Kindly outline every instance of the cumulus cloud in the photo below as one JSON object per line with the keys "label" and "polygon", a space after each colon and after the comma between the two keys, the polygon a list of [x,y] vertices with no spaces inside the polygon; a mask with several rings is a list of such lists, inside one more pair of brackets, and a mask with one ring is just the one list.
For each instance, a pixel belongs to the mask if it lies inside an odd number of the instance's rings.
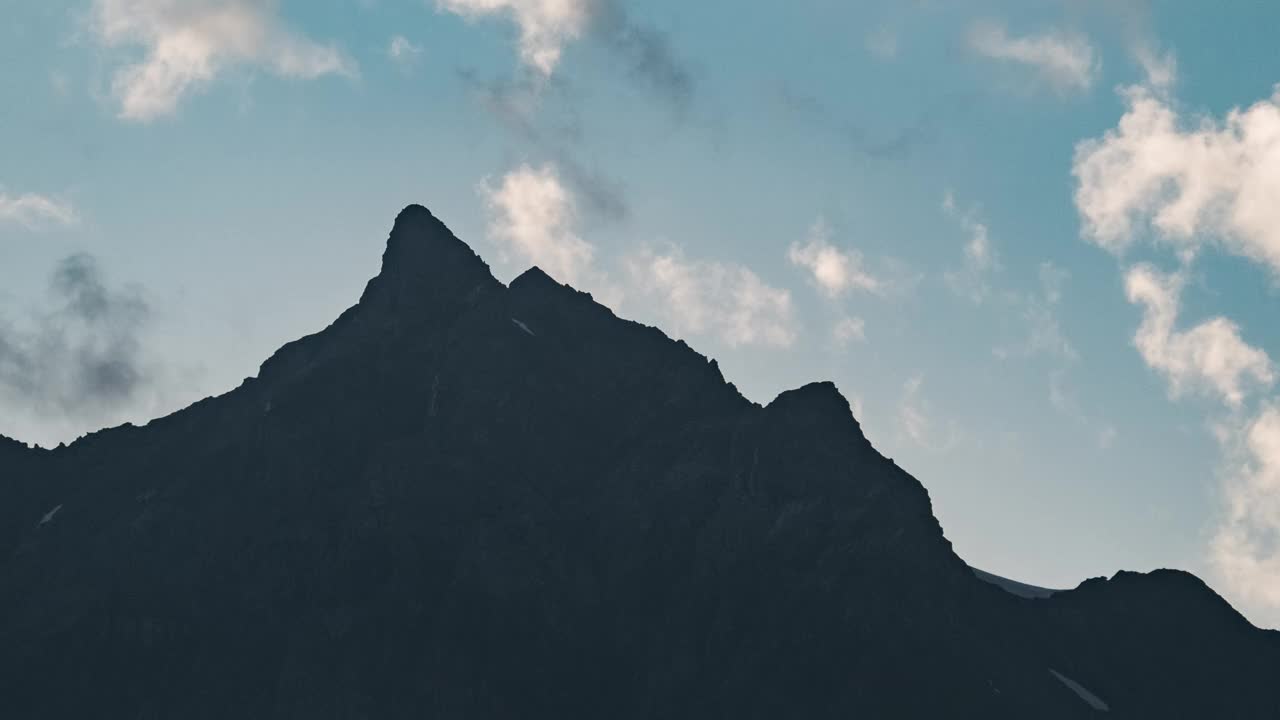
{"label": "cumulus cloud", "polygon": [[534,264],[561,281],[573,284],[581,281],[592,265],[596,248],[577,235],[575,228],[576,206],[573,195],[565,188],[555,167],[550,164],[537,168],[524,164],[509,172],[495,185],[487,181],[481,184],[480,191],[491,213],[490,236],[503,243],[503,250],[523,261]]}
{"label": "cumulus cloud", "polygon": [[1232,407],[1240,407],[1247,388],[1269,386],[1274,380],[1272,364],[1266,353],[1249,345],[1241,338],[1239,326],[1224,317],[1215,317],[1182,332],[1176,328],[1183,280],[1181,276],[1162,274],[1147,264],[1131,268],[1126,277],[1126,291],[1129,301],[1144,306],[1144,315],[1133,342],[1147,364],[1163,374],[1170,384],[1171,393],[1176,396],[1188,390],[1200,390],[1216,396]]}
{"label": "cumulus cloud", "polygon": [[50,279],[51,310],[34,314],[20,325],[0,318],[0,400],[9,418],[26,416],[44,420],[70,420],[87,424],[111,417],[134,399],[151,376],[141,341],[152,311],[137,289],[109,287],[93,256],[78,253],[61,260]]}
{"label": "cumulus cloud", "polygon": [[672,332],[714,335],[731,346],[756,345],[788,347],[796,340],[796,322],[790,292],[770,286],[749,269],[739,265],[714,261],[687,259],[679,247],[661,253],[646,251],[628,259],[629,276],[639,295],[653,301]]}
{"label": "cumulus cloud", "polygon": [[1211,118],[1183,119],[1165,96],[1144,86],[1124,90],[1128,109],[1117,125],[1101,138],[1081,142],[1076,149],[1073,172],[1078,183],[1075,200],[1088,239],[1113,252],[1122,253],[1150,228],[1157,241],[1190,255],[1213,243],[1232,253],[1264,264],[1280,277],[1280,206],[1274,200],[1280,192],[1280,91],[1246,109],[1232,109],[1221,121]]}
{"label": "cumulus cloud", "polygon": [[74,208],[66,202],[46,196],[32,193],[11,195],[0,189],[0,223],[15,223],[28,229],[35,230],[56,226],[68,226],[78,223],[78,216]]}
{"label": "cumulus cloud", "polygon": [[852,290],[860,290],[875,293],[882,292],[882,282],[864,269],[862,255],[856,251],[844,251],[831,244],[831,229],[824,219],[819,219],[811,227],[805,240],[791,243],[787,257],[791,263],[809,271],[816,286],[829,297],[836,298]]}
{"label": "cumulus cloud", "polygon": [[1211,558],[1216,568],[1233,591],[1250,603],[1271,608],[1280,607],[1280,406],[1269,404],[1243,428],[1219,428],[1219,435],[1229,448],[1228,468],[1224,480],[1226,503],[1225,517],[1215,532],[1210,546]]}
{"label": "cumulus cloud", "polygon": [[234,66],[262,67],[282,77],[308,79],[331,74],[354,76],[357,65],[335,46],[318,43],[285,27],[278,17],[275,0],[94,0],[90,28],[99,43],[108,48],[142,48],[143,58],[116,70],[112,80],[112,93],[119,104],[119,117],[143,123],[174,112],[184,96],[207,85],[220,73]]}
{"label": "cumulus cloud", "polygon": [[1003,24],[991,21],[980,21],[971,26],[967,38],[970,49],[980,55],[991,59],[1018,64],[1030,68],[1046,83],[1060,93],[1087,91],[1092,85],[1099,66],[1093,47],[1085,37],[1079,34],[1056,31],[1019,37],[1009,35]]}

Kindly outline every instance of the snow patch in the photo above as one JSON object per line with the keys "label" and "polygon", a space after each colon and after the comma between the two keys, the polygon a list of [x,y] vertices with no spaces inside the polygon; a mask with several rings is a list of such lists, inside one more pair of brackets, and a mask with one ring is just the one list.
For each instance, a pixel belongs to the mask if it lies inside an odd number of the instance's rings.
{"label": "snow patch", "polygon": [[1075,681],[1065,676],[1050,667],[1049,672],[1085,702],[1095,710],[1105,712],[1109,712],[1109,706],[1101,699]]}
{"label": "snow patch", "polygon": [[64,506],[60,504],[45,514],[43,516],[38,526],[43,526],[50,522],[60,511]]}
{"label": "snow patch", "polygon": [[522,330],[526,333],[531,336],[537,336],[526,324],[519,320],[511,317],[512,324],[513,323]]}

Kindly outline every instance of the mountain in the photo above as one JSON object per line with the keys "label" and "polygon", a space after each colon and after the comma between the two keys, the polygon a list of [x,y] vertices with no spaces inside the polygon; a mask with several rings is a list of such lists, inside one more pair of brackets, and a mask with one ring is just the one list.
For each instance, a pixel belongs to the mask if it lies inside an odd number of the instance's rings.
{"label": "mountain", "polygon": [[979,577],[951,550],[921,483],[873,448],[833,384],[820,382],[784,393],[763,407],[745,399],[710,360],[655,329],[628,321],[534,268],[504,287],[475,253],[424,208],[411,205],[396,218],[377,277],[331,327],[282,347],[238,388],[141,427],[114,427],[50,452],[0,440],[0,708],[11,718],[851,718],[1280,717],[1280,633],[1256,629],[1196,577],[1177,571],[1119,574],[1037,598],[1023,598]]}

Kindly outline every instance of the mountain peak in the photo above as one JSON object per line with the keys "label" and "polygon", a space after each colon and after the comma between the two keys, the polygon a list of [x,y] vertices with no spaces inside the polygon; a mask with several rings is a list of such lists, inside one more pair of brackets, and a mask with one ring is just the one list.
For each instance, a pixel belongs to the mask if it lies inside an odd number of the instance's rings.
{"label": "mountain peak", "polygon": [[463,241],[456,237],[445,224],[422,205],[412,204],[403,209],[397,216],[384,251],[381,272],[369,283],[360,304],[398,311],[410,308],[420,312],[441,307],[447,308],[499,286],[485,262]]}

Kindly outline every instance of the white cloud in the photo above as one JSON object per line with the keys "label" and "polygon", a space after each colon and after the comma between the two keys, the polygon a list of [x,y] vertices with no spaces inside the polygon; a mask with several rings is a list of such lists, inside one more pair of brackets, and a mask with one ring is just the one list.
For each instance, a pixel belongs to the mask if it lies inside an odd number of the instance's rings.
{"label": "white cloud", "polygon": [[550,76],[560,61],[564,46],[582,36],[590,21],[594,5],[593,0],[437,0],[437,8],[471,19],[495,15],[509,16],[520,29],[519,49],[522,62],[538,71],[544,76]]}
{"label": "white cloud", "polygon": [[818,219],[811,228],[805,242],[793,242],[789,249],[788,258],[792,264],[805,268],[812,274],[813,280],[823,293],[834,298],[854,289],[877,293],[883,291],[882,283],[863,268],[862,256],[856,251],[844,252],[830,243],[831,231],[824,219]]}
{"label": "white cloud", "polygon": [[1181,118],[1167,99],[1147,88],[1136,87],[1125,90],[1128,108],[1117,127],[1100,138],[1078,144],[1073,169],[1078,185],[1075,200],[1088,239],[1117,254],[1127,250],[1150,226],[1157,241],[1173,247],[1189,258],[1208,243],[1217,243],[1230,252],[1265,264],[1280,277],[1280,204],[1274,201],[1280,194],[1280,86],[1272,97],[1243,110],[1233,109],[1220,121],[1207,117],[1189,121]]}
{"label": "white cloud", "polygon": [[78,216],[74,208],[68,203],[42,195],[30,193],[11,196],[0,189],[0,223],[12,222],[33,230],[41,229],[52,226],[68,226],[78,223]]}
{"label": "white cloud", "polygon": [[142,48],[145,54],[142,60],[122,67],[113,75],[112,92],[119,105],[119,116],[124,119],[145,122],[174,112],[183,97],[209,83],[221,72],[236,65],[261,66],[282,77],[309,79],[330,74],[355,75],[356,64],[334,46],[317,43],[284,27],[276,14],[276,3],[271,0],[94,0],[91,28],[98,41],[106,48]]}
{"label": "white cloud", "polygon": [[665,253],[643,252],[629,259],[628,263],[631,279],[641,295],[657,300],[659,310],[674,333],[713,334],[731,346],[751,345],[755,344],[782,347],[790,346],[796,339],[794,311],[789,291],[768,285],[749,269],[739,265],[714,261],[686,259],[682,250],[676,246]]}
{"label": "white cloud", "polygon": [[1010,36],[1003,24],[984,20],[971,26],[968,36],[968,43],[971,50],[987,58],[1020,64],[1033,69],[1041,79],[1059,92],[1086,91],[1091,87],[1099,66],[1093,47],[1085,37],[1076,33],[1055,32],[1019,37]]}
{"label": "white cloud", "polygon": [[[1227,443],[1230,458],[1224,482],[1226,513],[1211,542],[1210,557],[1215,567],[1232,590],[1247,602],[1270,608],[1280,607],[1280,407],[1270,404],[1242,429],[1219,428],[1219,437]],[[1243,438],[1233,443],[1233,437]]]}
{"label": "white cloud", "polygon": [[865,340],[865,321],[859,317],[845,316],[836,322],[832,330],[832,337],[838,346],[844,347],[853,342],[861,342]]}
{"label": "white cloud", "polygon": [[507,173],[496,186],[487,182],[482,182],[479,189],[491,213],[489,230],[492,237],[503,243],[503,252],[515,255],[519,260],[537,265],[558,280],[571,284],[580,282],[591,273],[595,248],[576,234],[576,205],[573,195],[562,182],[554,166],[548,164],[538,168],[525,164]]}
{"label": "white cloud", "polygon": [[1133,341],[1147,365],[1164,374],[1175,397],[1190,389],[1204,391],[1216,396],[1232,407],[1240,407],[1248,386],[1269,386],[1274,380],[1272,364],[1266,353],[1245,343],[1236,324],[1223,317],[1215,317],[1185,331],[1175,329],[1183,281],[1182,276],[1162,274],[1148,265],[1139,265],[1129,270],[1126,277],[1126,291],[1129,302],[1144,306],[1144,316]]}
{"label": "white cloud", "polygon": [[390,40],[387,52],[389,57],[395,62],[403,67],[409,67],[415,64],[423,52],[422,47],[415,44],[403,35],[395,35]]}

